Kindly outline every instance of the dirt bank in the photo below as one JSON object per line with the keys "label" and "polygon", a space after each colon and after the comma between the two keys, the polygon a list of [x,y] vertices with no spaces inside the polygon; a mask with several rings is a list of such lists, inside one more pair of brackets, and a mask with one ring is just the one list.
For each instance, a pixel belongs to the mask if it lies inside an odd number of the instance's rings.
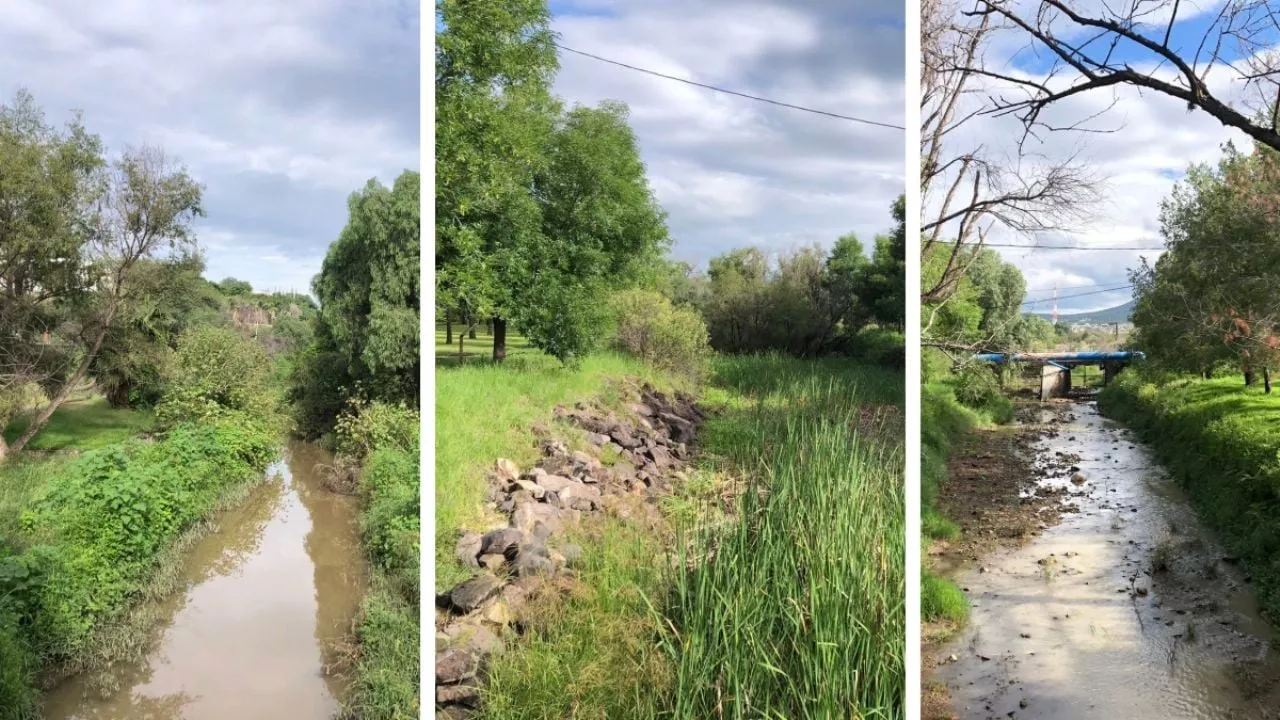
{"label": "dirt bank", "polygon": [[[963,524],[962,510],[982,513],[966,530],[950,574],[966,591],[973,609],[968,627],[951,641],[924,648],[924,662],[930,673],[925,717],[1105,718],[1270,718],[1280,709],[1280,669],[1270,649],[1270,631],[1258,615],[1249,581],[1200,526],[1180,491],[1128,432],[1102,418],[1091,401],[1040,406],[1034,424],[1018,430],[1025,456],[994,475],[985,492],[995,512],[983,511],[983,496],[961,472],[943,504]],[[958,470],[998,451],[979,440],[954,455]],[[1048,505],[1030,514],[1009,510],[1031,494],[1059,508],[1059,522],[1050,522]]]}

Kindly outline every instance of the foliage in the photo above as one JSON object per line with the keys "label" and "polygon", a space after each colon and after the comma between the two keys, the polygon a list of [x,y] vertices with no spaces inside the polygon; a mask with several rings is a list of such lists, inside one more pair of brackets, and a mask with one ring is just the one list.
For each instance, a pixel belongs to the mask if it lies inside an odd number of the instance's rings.
{"label": "foliage", "polygon": [[700,378],[706,369],[710,353],[706,326],[701,316],[692,308],[674,306],[670,300],[655,291],[629,290],[620,293],[613,298],[613,308],[617,317],[615,344],[618,348],[664,371],[684,374],[694,379]]}
{"label": "foliage", "polygon": [[163,398],[157,409],[157,416],[164,423],[203,421],[230,413],[246,413],[259,418],[272,418],[276,413],[278,400],[271,381],[272,366],[264,348],[227,328],[199,327],[183,333],[165,368],[165,389]]}
{"label": "foliage", "polygon": [[415,405],[419,402],[420,351],[419,330],[419,209],[420,175],[406,170],[389,189],[373,181],[349,199],[350,217],[339,238],[330,246],[321,271],[314,282],[314,290],[321,303],[312,346],[299,355],[293,371],[288,396],[295,409],[296,423],[304,436],[314,438],[329,430],[349,398],[359,392],[363,399]]}
{"label": "foliage", "polygon": [[[677,568],[664,643],[675,666],[675,687],[664,693],[673,717],[715,717],[723,707],[727,717],[903,717],[905,554],[901,432],[879,440],[858,430],[864,404],[903,402],[901,373],[844,365],[787,359],[731,358],[717,364],[717,385],[743,394],[708,422],[700,440],[703,451],[722,458],[749,478],[729,527],[708,538],[709,528],[688,528],[669,567]],[[708,556],[700,550],[710,541],[717,550]]]}
{"label": "foliage", "polygon": [[176,426],[158,443],[130,442],[92,451],[58,468],[41,496],[29,505],[22,518],[22,530],[0,576],[0,597],[15,598],[23,639],[37,664],[72,656],[86,645],[97,626],[124,610],[149,575],[157,553],[197,520],[209,513],[228,489],[259,477],[274,453],[274,433],[257,418],[243,414],[201,424]]}
{"label": "foliage", "polygon": [[220,282],[216,284],[217,289],[225,296],[229,297],[246,295],[252,293],[252,285],[248,282],[231,277],[227,277]]}
{"label": "foliage", "polygon": [[946,381],[951,385],[956,400],[965,406],[986,414],[995,422],[1002,424],[1010,422],[1013,418],[1012,402],[1002,393],[998,377],[991,368],[983,365],[963,367]]}
{"label": "foliage", "polygon": [[368,719],[406,720],[420,716],[419,632],[421,529],[420,514],[419,413],[415,409],[375,402],[363,405],[355,402],[340,419],[337,428],[340,450],[364,459],[359,482],[363,506],[361,520],[363,543],[375,572],[371,589],[363,603],[357,633],[361,646],[353,698],[347,701],[347,713]]}
{"label": "foliage", "polygon": [[1161,464],[1170,470],[1189,496],[1199,516],[1210,526],[1232,555],[1238,555],[1254,579],[1264,613],[1274,622],[1280,615],[1280,493],[1280,399],[1229,380],[1170,379],[1131,370],[1117,377],[1100,395],[1100,409],[1133,429],[1155,449]]}

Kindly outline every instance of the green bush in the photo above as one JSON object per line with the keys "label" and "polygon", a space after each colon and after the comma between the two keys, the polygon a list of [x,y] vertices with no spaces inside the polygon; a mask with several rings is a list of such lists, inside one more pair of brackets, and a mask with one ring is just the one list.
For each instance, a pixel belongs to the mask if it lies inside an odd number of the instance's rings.
{"label": "green bush", "polygon": [[993,421],[999,424],[1005,424],[1013,419],[1013,404],[1002,392],[998,377],[987,367],[967,367],[947,380],[954,390],[955,397],[961,404],[985,414]]}
{"label": "green bush", "polygon": [[699,313],[690,307],[674,305],[660,293],[642,290],[629,290],[618,294],[612,299],[617,322],[614,343],[617,348],[657,368],[690,376],[696,379],[704,376],[710,357],[707,326]]}
{"label": "green bush", "polygon": [[418,446],[421,420],[419,411],[403,405],[394,405],[382,402],[362,403],[357,400],[351,400],[345,413],[339,416],[336,423],[337,453],[361,460],[379,449],[391,449],[407,451]]}
{"label": "green bush", "polygon": [[0,597],[15,600],[25,640],[38,659],[69,658],[84,649],[98,626],[119,614],[147,581],[158,553],[192,524],[212,511],[228,488],[259,477],[275,454],[275,434],[261,419],[241,413],[231,413],[200,425],[182,423],[156,443],[133,441],[88,453],[62,467],[49,482],[47,492],[22,513],[22,551],[0,562]]}
{"label": "green bush", "polygon": [[168,424],[186,421],[201,421],[219,416],[231,411],[242,411],[256,417],[270,417],[276,413],[278,401],[272,386],[273,363],[263,347],[227,328],[201,327],[186,332],[179,339],[177,348],[165,366],[165,394],[157,409],[158,419]]}

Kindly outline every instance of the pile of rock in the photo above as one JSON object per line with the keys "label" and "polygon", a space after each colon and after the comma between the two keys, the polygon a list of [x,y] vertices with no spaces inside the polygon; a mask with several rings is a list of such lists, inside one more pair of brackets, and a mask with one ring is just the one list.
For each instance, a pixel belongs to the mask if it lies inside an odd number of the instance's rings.
{"label": "pile of rock", "polygon": [[580,546],[556,541],[566,528],[604,511],[628,519],[643,511],[648,520],[657,521],[656,499],[683,477],[697,431],[707,415],[686,395],[669,396],[649,386],[625,383],[619,389],[625,402],[621,414],[595,404],[579,403],[572,408],[556,407],[556,419],[581,431],[583,450],[570,450],[568,442],[543,426],[535,429],[542,458],[526,472],[509,459],[498,459],[490,476],[494,506],[507,517],[507,524],[484,533],[465,533],[456,544],[457,559],[478,573],[437,598],[437,717],[468,718],[477,706],[484,668],[505,646],[504,637],[521,629],[520,615],[531,595],[542,591],[550,578],[571,578],[584,553]]}

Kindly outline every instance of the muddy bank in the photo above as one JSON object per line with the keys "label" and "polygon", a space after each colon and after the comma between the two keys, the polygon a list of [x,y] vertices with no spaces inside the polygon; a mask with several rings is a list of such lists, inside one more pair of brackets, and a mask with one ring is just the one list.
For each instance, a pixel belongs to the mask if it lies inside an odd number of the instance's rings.
{"label": "muddy bank", "polygon": [[145,640],[148,649],[141,660],[69,679],[45,695],[42,715],[49,720],[121,720],[145,717],[158,720],[273,717],[328,719],[337,712],[347,684],[342,669],[350,630],[364,586],[364,570],[358,534],[358,501],[321,488],[321,465],[331,461],[329,454],[306,443],[289,443],[283,458],[268,470],[276,477],[255,490],[244,503],[216,518],[216,530],[197,541],[181,568],[184,589],[153,608],[161,620]]}
{"label": "muddy bank", "polygon": [[1203,529],[1180,491],[1129,432],[1102,418],[1092,402],[1039,406],[1037,437],[1025,446],[1031,479],[1019,494],[1051,499],[1063,513],[1058,524],[1046,524],[1022,542],[979,552],[951,572],[973,605],[968,627],[948,644],[926,649],[925,663],[951,696],[950,714],[935,705],[933,717],[1110,718],[1270,718],[1280,709],[1280,667],[1270,648],[1270,628],[1259,618],[1250,581]]}

